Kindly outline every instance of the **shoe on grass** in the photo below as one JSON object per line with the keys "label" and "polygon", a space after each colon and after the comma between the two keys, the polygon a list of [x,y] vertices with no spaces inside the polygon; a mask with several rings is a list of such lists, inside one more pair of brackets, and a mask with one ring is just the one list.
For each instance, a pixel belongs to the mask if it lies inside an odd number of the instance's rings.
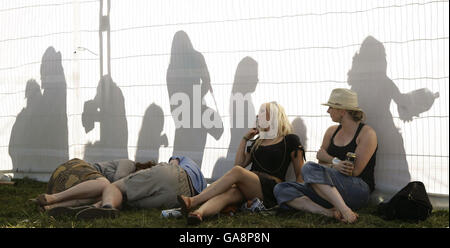
{"label": "shoe on grass", "polygon": [[93,206],[89,205],[85,205],[87,206],[69,207],[62,207],[64,206],[58,207],[54,207],[47,211],[47,213],[49,216],[56,217],[64,216],[75,217],[77,213],[81,211],[89,208],[93,208]]}
{"label": "shoe on grass", "polygon": [[118,217],[119,213],[119,210],[114,208],[101,208],[91,207],[93,208],[89,208],[79,211],[76,215],[76,219],[79,220],[88,220],[100,218],[114,218]]}

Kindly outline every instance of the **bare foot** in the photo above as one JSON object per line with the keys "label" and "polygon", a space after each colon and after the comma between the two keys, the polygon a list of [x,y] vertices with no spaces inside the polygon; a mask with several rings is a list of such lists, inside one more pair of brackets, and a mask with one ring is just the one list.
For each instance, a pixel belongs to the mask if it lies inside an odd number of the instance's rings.
{"label": "bare foot", "polygon": [[102,206],[102,201],[100,201],[94,204],[93,205],[94,207],[99,208]]}
{"label": "bare foot", "polygon": [[52,195],[44,194],[40,194],[36,199],[37,204],[41,205],[39,206],[44,206],[52,204],[54,200],[54,197],[50,196]]}
{"label": "bare foot", "polygon": [[50,194],[51,195],[47,194],[43,194],[45,198],[48,205],[53,204],[57,201],[55,197],[54,196]]}
{"label": "bare foot", "polygon": [[333,208],[333,217],[338,220],[341,221],[342,221],[343,217],[341,213],[341,212],[336,209]]}
{"label": "bare foot", "polygon": [[341,220],[345,223],[352,223],[356,222],[359,216],[359,215],[354,212],[350,209],[346,210],[348,211],[341,212],[339,213],[343,215],[342,216]]}
{"label": "bare foot", "polygon": [[324,214],[329,217],[334,218],[340,221],[342,221],[342,217],[343,218],[341,213],[335,208],[330,208],[332,209],[327,209],[325,213]]}
{"label": "bare foot", "polygon": [[181,210],[186,217],[189,212],[189,209],[191,209],[191,199],[192,198],[181,195],[177,195],[177,200],[181,207]]}
{"label": "bare foot", "polygon": [[188,214],[187,220],[187,224],[190,225],[196,225],[200,224],[203,220],[203,218],[201,214],[197,212],[192,212]]}

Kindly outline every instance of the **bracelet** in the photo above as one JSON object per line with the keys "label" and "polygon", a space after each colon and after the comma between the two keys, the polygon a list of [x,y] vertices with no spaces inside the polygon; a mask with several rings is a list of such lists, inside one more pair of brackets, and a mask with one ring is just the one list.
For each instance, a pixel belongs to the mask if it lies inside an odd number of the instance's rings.
{"label": "bracelet", "polygon": [[332,159],[332,165],[335,166],[340,163],[338,162],[342,162],[341,161],[339,158],[335,157]]}

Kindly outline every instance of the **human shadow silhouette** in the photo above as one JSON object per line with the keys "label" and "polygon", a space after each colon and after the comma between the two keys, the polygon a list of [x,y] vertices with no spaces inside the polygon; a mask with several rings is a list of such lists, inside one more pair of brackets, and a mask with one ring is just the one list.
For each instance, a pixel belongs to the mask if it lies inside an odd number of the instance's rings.
{"label": "human shadow silhouette", "polygon": [[299,138],[302,145],[305,151],[307,150],[307,140],[308,142],[307,135],[307,128],[302,118],[300,117],[296,117],[292,122],[293,133],[296,134]]}
{"label": "human shadow silhouette", "polygon": [[357,92],[359,104],[366,114],[366,123],[373,127],[377,134],[378,140],[378,147],[375,170],[376,189],[377,188],[387,192],[396,192],[407,184],[411,179],[402,135],[399,129],[395,125],[390,109],[392,99],[397,105],[401,121],[412,121],[412,117],[428,110],[439,95],[438,93],[432,94],[428,89],[421,89],[410,92],[406,94],[402,94],[396,85],[386,74],[387,67],[386,54],[383,44],[370,35],[363,42],[358,53],[355,54],[353,58],[352,67],[348,73],[348,83],[355,92]]}
{"label": "human shadow silhouette", "polygon": [[33,79],[27,81],[25,92],[25,97],[27,101],[26,105],[17,116],[12,128],[9,143],[9,152],[12,162],[14,171],[21,171],[32,170],[31,166],[36,165],[35,161],[39,156],[39,132],[35,131],[40,129],[39,127],[42,118],[39,114],[39,108],[41,107],[42,95],[39,84]]}
{"label": "human shadow silhouette", "polygon": [[43,55],[40,69],[42,94],[36,81],[32,79],[27,82],[25,96],[27,99],[27,106],[19,113],[13,126],[10,138],[9,153],[12,159],[14,171],[27,173],[30,172],[51,172],[60,164],[68,160],[68,130],[66,104],[67,86],[62,61],[61,53],[57,51],[51,46],[46,49]]}
{"label": "human shadow silhouette", "polygon": [[[170,62],[167,72],[167,88],[169,97],[171,102],[170,109],[176,126],[173,150],[174,155],[182,154],[191,158],[201,167],[203,158],[203,152],[206,144],[207,134],[212,135],[217,141],[223,133],[223,125],[220,117],[217,112],[204,104],[203,97],[210,91],[212,91],[209,73],[205,60],[202,54],[194,49],[188,35],[183,31],[179,31],[175,33],[172,44]],[[211,127],[205,128],[203,118],[205,114],[211,120],[212,115],[215,124]]]}
{"label": "human shadow silhouette", "polygon": [[151,160],[158,162],[159,160],[159,149],[161,145],[168,147],[168,140],[166,134],[161,134],[163,130],[164,126],[164,115],[163,111],[160,106],[159,106],[154,103],[152,103],[147,109],[144,115],[142,125],[139,134],[137,149],[135,159],[136,162],[145,162]]}
{"label": "human shadow silhouette", "polygon": [[[302,118],[300,117],[296,117],[292,122],[293,134],[296,134],[299,138],[302,145],[305,151],[307,151],[307,128]],[[289,166],[287,171],[286,174],[286,181],[296,181],[295,170],[294,172],[293,166]],[[305,154],[302,155],[307,159]]]}
{"label": "human shadow silhouette", "polygon": [[242,138],[249,130],[251,128],[255,127],[256,119],[255,109],[251,95],[256,89],[259,80],[258,77],[258,63],[252,58],[247,56],[240,61],[236,70],[233,84],[229,103],[230,123],[230,141],[227,156],[219,158],[215,164],[211,178],[215,180],[221,177],[235,165],[236,152]]}
{"label": "human shadow silhouette", "polygon": [[90,132],[94,127],[96,122],[100,122],[100,140],[93,143],[89,143],[85,145],[85,149],[84,160],[91,162],[105,161],[115,159],[128,158],[128,132],[126,114],[123,94],[119,87],[113,81],[109,75],[104,75],[99,82],[96,95],[93,100],[85,101],[82,116],[82,123],[86,133]]}

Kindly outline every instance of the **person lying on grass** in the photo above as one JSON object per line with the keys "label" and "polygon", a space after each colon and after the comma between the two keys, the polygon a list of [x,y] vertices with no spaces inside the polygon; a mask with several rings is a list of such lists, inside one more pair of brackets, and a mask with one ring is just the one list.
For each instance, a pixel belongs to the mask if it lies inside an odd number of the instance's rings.
{"label": "person lying on grass", "polygon": [[[329,106],[328,111],[332,120],[339,123],[328,128],[324,136],[322,145],[317,154],[318,163],[308,162],[302,167],[302,173],[305,183],[291,182],[279,183],[273,190],[278,203],[281,208],[291,208],[316,213],[335,218],[347,223],[357,222],[358,215],[352,211],[368,205],[370,193],[374,190],[374,171],[377,146],[377,137],[375,131],[369,126],[361,122],[364,114],[358,106],[357,95],[354,91],[346,89],[333,89],[328,102],[322,105]],[[356,153],[356,159],[353,163],[345,160],[348,152]]]}
{"label": "person lying on grass", "polygon": [[[96,195],[90,195],[98,200],[95,204],[76,207],[66,207],[68,206],[50,208],[48,213],[53,216],[68,215],[74,216],[78,219],[89,219],[103,217],[117,217],[120,209],[124,201],[129,205],[133,207],[146,208],[172,208],[178,206],[176,195],[183,194],[194,196],[203,190],[206,186],[206,181],[199,167],[193,160],[188,157],[180,156],[173,156],[169,161],[169,163],[161,162],[154,166],[131,174],[113,183],[106,184],[100,192],[96,189]],[[83,194],[89,193],[85,191]]]}
{"label": "person lying on grass", "polygon": [[[199,224],[205,217],[217,214],[228,205],[241,205],[244,201],[253,199],[256,197],[262,200],[266,209],[276,206],[276,200],[273,194],[273,189],[276,184],[284,180],[288,167],[292,162],[298,183],[303,181],[300,171],[303,164],[304,156],[304,151],[298,136],[292,133],[292,127],[282,107],[275,102],[271,102],[262,104],[257,117],[257,128],[251,130],[244,136],[239,145],[235,161],[235,166],[223,176],[206,188],[203,192],[193,197],[184,194],[177,197],[182,209],[183,214],[187,217],[187,224]],[[258,139],[252,141],[251,145],[246,149],[247,142],[259,133]],[[244,169],[252,162],[251,170]],[[193,208],[201,204],[203,204],[196,210]]]}
{"label": "person lying on grass", "polygon": [[62,164],[55,169],[51,176],[47,186],[46,194],[42,194],[34,199],[29,200],[38,205],[41,211],[47,211],[55,207],[70,206],[76,206],[92,204],[98,201],[98,197],[106,186],[121,179],[130,174],[153,166],[157,163],[151,161],[140,163],[126,159],[122,159],[93,163],[89,163],[78,158],[74,158]]}

